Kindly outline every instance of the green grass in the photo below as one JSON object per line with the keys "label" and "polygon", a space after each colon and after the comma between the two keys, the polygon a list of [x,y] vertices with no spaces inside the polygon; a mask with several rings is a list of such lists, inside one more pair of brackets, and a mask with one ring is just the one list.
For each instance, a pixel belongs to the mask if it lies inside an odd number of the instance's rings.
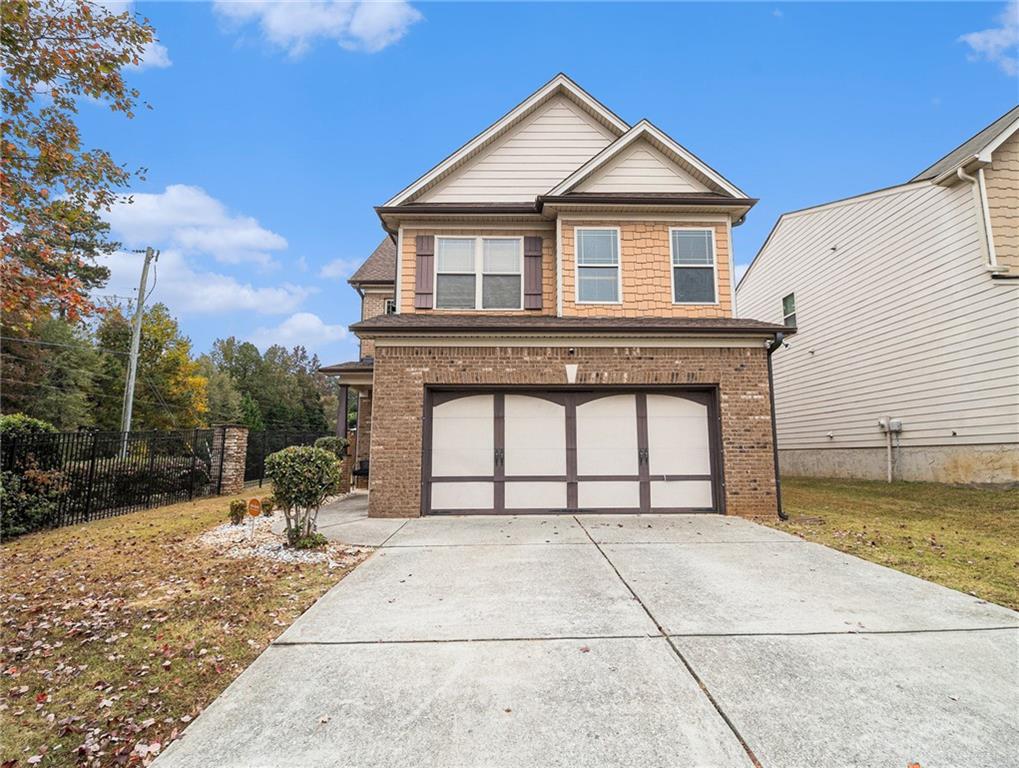
{"label": "green grass", "polygon": [[809,478],[783,478],[783,502],[790,519],[786,522],[776,521],[772,526],[859,557],[1019,610],[1019,489],[993,490],[928,483],[895,483]]}
{"label": "green grass", "polygon": [[138,512],[96,522],[23,536],[0,547],[3,564],[3,588],[0,597],[0,765],[74,766],[145,765],[154,755],[139,756],[139,745],[164,747],[285,628],[346,573],[322,564],[295,564],[253,559],[227,559],[193,543],[199,533],[227,520],[230,498],[214,498]]}

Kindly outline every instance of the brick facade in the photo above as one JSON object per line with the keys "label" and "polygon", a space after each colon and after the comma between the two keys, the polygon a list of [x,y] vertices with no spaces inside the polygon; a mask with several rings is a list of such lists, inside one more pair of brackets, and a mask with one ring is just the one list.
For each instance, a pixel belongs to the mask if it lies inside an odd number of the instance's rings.
{"label": "brick facade", "polygon": [[469,347],[376,346],[374,381],[375,416],[371,429],[370,515],[376,517],[412,517],[420,515],[423,405],[426,384],[503,385],[566,385],[566,363],[579,364],[576,385],[623,384],[635,386],[658,384],[719,385],[726,514],[748,517],[774,516],[777,511],[766,350],[759,348],[576,348],[573,355],[564,347]]}
{"label": "brick facade", "polygon": [[[355,444],[353,452],[353,467],[357,468],[360,461],[370,459],[372,424],[373,398],[373,389],[369,389],[358,394],[357,427]],[[355,480],[355,487],[361,488],[368,487],[364,477],[359,476]]]}
{"label": "brick facade", "polygon": [[[383,291],[376,289],[365,289],[362,303],[361,320],[367,319],[385,314],[385,303],[387,299],[392,299],[395,293],[391,290]],[[374,355],[374,342],[368,338],[360,341],[360,359]]]}

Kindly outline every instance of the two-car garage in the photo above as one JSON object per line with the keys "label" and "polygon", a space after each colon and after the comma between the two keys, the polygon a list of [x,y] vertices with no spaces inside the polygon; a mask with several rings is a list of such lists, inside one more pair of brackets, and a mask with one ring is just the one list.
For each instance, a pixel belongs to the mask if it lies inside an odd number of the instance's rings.
{"label": "two-car garage", "polygon": [[426,514],[498,514],[608,512],[722,512],[721,467],[715,390],[706,389],[650,388],[641,390],[610,388],[591,390],[567,389],[531,390],[506,388],[495,390],[431,389],[426,393],[422,472],[422,512]]}

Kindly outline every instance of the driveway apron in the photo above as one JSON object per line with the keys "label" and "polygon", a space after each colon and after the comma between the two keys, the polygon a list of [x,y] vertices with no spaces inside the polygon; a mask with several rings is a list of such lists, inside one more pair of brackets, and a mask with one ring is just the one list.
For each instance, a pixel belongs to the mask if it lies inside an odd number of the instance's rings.
{"label": "driveway apron", "polygon": [[[720,516],[425,517],[374,531],[382,547],[296,621],[156,761],[157,768],[265,766],[720,766],[925,766],[1015,765],[1019,747],[1019,614],[749,522]],[[328,535],[348,530],[368,537],[367,523],[352,516],[337,522]]]}

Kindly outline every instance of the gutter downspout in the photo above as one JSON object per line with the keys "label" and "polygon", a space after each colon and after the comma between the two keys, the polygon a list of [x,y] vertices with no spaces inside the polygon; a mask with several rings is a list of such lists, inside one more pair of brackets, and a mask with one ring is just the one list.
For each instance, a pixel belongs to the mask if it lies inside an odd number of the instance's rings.
{"label": "gutter downspout", "polygon": [[978,210],[978,215],[986,256],[986,264],[988,269],[995,272],[1000,271],[993,242],[989,211],[984,180],[983,168],[979,168],[977,178],[967,173],[962,166],[956,169],[956,177],[970,184],[972,189]]}
{"label": "gutter downspout", "polygon": [[778,446],[774,384],[772,357],[773,353],[782,346],[785,334],[777,332],[773,341],[767,347],[767,361],[770,403],[773,447],[773,454],[777,508],[779,519],[784,521],[788,519],[788,514],[784,511],[782,501]]}

